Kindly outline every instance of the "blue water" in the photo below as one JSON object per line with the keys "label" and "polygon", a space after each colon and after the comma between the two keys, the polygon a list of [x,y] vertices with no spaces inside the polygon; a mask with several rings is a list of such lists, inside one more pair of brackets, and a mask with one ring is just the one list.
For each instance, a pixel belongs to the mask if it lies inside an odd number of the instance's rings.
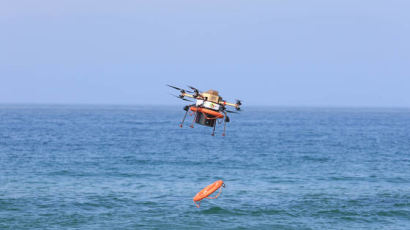
{"label": "blue water", "polygon": [[[210,128],[197,125],[193,130],[186,126],[182,129],[177,126],[184,113],[181,107],[104,106],[83,106],[1,105],[0,110],[0,229],[257,229],[410,229],[410,109],[349,109],[249,107],[240,115],[232,114],[226,137],[221,137],[221,129],[212,137]],[[205,186],[219,179],[225,180],[226,187],[218,199],[202,201],[200,208],[195,208],[192,197]]]}

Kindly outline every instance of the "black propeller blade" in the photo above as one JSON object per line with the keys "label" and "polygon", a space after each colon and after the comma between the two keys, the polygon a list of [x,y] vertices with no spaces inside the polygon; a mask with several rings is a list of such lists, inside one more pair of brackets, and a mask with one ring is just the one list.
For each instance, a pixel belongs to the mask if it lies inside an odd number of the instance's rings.
{"label": "black propeller blade", "polygon": [[239,113],[239,112],[228,110],[226,108],[223,104],[222,107],[222,111],[224,111],[228,113]]}
{"label": "black propeller blade", "polygon": [[239,106],[241,106],[242,105],[241,100],[237,99],[234,100],[236,100],[236,104]]}
{"label": "black propeller blade", "polygon": [[173,94],[169,94],[171,95],[185,101],[194,102],[191,100],[189,100],[185,98],[181,95],[179,96]]}
{"label": "black propeller blade", "polygon": [[241,110],[240,107],[242,105],[241,100],[237,99],[236,100],[236,105],[235,109],[238,111]]}
{"label": "black propeller blade", "polygon": [[173,86],[166,84],[168,86],[177,90],[183,90],[183,89]]}
{"label": "black propeller blade", "polygon": [[200,92],[201,91],[196,88],[192,86],[190,86],[188,85],[189,88],[195,91],[196,91]]}
{"label": "black propeller blade", "polygon": [[195,99],[196,98],[199,96],[200,91],[196,88],[192,86],[188,86],[190,85],[187,86],[195,92],[191,92],[194,93],[193,95]]}
{"label": "black propeller blade", "polygon": [[194,93],[194,92],[187,90],[182,89],[177,87],[166,84],[168,86],[175,89],[180,91],[182,93],[188,92],[189,93]]}

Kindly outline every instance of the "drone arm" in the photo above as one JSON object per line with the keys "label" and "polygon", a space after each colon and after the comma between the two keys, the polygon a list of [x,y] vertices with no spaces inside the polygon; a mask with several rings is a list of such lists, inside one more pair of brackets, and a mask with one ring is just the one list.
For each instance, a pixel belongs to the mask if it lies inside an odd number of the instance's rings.
{"label": "drone arm", "polygon": [[236,107],[237,105],[232,103],[226,102],[222,102],[223,105],[226,105]]}
{"label": "drone arm", "polygon": [[223,101],[218,104],[225,106],[227,105],[230,106],[237,108],[240,106],[237,104],[231,103],[224,101]]}
{"label": "drone arm", "polygon": [[185,97],[188,97],[196,99],[202,99],[204,98],[200,95],[196,97],[193,95],[186,93],[182,93],[181,95]]}
{"label": "drone arm", "polygon": [[186,93],[185,93],[180,94],[184,97],[187,97],[194,98],[194,96],[190,94]]}

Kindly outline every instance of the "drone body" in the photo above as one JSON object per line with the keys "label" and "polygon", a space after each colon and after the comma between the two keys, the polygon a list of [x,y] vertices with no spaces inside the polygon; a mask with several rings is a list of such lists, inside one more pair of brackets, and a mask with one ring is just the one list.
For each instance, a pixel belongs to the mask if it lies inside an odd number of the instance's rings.
{"label": "drone body", "polygon": [[183,124],[189,111],[193,111],[191,115],[196,114],[190,127],[193,128],[194,122],[201,125],[212,127],[213,129],[212,135],[214,135],[216,126],[217,123],[221,123],[219,119],[223,119],[224,123],[224,130],[222,135],[225,136],[226,128],[226,123],[230,121],[229,116],[228,118],[227,113],[236,113],[238,112],[227,110],[225,106],[232,106],[238,111],[240,110],[241,102],[240,100],[237,100],[235,104],[224,101],[217,91],[213,90],[209,90],[205,92],[201,92],[197,89],[191,86],[189,86],[194,92],[189,91],[173,86],[167,85],[180,91],[180,96],[175,96],[185,101],[192,101],[185,98],[194,98],[197,101],[193,104],[183,107],[186,112],[182,121],[179,127],[183,127]]}

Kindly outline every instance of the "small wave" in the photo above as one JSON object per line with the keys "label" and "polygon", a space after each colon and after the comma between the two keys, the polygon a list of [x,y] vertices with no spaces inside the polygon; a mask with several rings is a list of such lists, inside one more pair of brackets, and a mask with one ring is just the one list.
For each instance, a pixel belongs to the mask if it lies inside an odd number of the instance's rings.
{"label": "small wave", "polygon": [[244,213],[239,210],[231,210],[222,208],[217,206],[218,207],[213,207],[206,209],[202,210],[201,213],[206,214],[214,214],[231,215],[244,215]]}
{"label": "small wave", "polygon": [[327,157],[319,157],[307,156],[303,156],[302,159],[307,161],[320,162],[322,163],[327,162],[331,159]]}
{"label": "small wave", "polygon": [[220,207],[213,207],[211,208],[202,210],[201,212],[205,214],[230,214],[231,212],[227,210]]}
{"label": "small wave", "polygon": [[317,214],[322,215],[322,214],[332,216],[358,216],[358,213],[350,211],[346,211],[338,209],[333,209],[329,210],[326,210],[317,212]]}
{"label": "small wave", "polygon": [[410,218],[410,211],[402,210],[393,210],[389,211],[381,211],[377,212],[378,217],[379,216],[394,217],[403,217]]}
{"label": "small wave", "polygon": [[225,215],[242,216],[261,216],[268,215],[266,216],[275,215],[289,215],[289,214],[282,210],[276,209],[256,209],[258,210],[252,209],[247,210],[241,209],[226,209],[219,207],[213,207],[211,208],[202,210],[201,213],[206,214],[221,214]]}
{"label": "small wave", "polygon": [[250,214],[254,216],[269,215],[277,215],[288,214],[282,210],[274,209],[261,209],[259,210],[251,211]]}

